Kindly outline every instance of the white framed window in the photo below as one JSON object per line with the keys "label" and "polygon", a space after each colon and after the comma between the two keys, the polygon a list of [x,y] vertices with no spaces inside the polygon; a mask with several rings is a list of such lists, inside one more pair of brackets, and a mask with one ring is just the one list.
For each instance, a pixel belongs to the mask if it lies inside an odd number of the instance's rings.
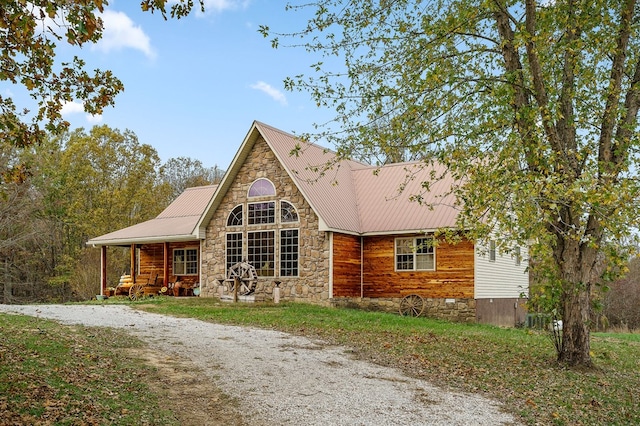
{"label": "white framed window", "polygon": [[275,231],[256,231],[247,233],[247,261],[256,268],[257,275],[263,277],[271,277],[275,276]]}
{"label": "white framed window", "polygon": [[276,194],[275,187],[271,181],[265,178],[259,178],[252,183],[248,191],[248,197],[250,198],[254,197],[271,196],[275,196]]}
{"label": "white framed window", "polygon": [[198,275],[198,248],[182,248],[173,250],[173,275]]}
{"label": "white framed window", "polygon": [[280,276],[293,277],[299,274],[298,264],[299,246],[299,229],[285,229],[280,231]]}
{"label": "white framed window", "polygon": [[237,205],[231,212],[228,217],[227,222],[227,226],[242,226],[243,222],[243,205]]}
{"label": "white framed window", "polygon": [[514,254],[515,264],[516,266],[520,266],[521,264],[521,250],[520,246],[516,246],[514,250]]}
{"label": "white framed window", "polygon": [[248,225],[271,224],[275,223],[275,204],[274,200],[269,202],[264,202],[248,203]]}
{"label": "white framed window", "polygon": [[226,264],[225,275],[226,275],[230,267],[242,261],[243,259],[243,235],[241,231],[237,233],[226,233],[226,248],[225,252],[226,256],[225,266]]}
{"label": "white framed window", "polygon": [[396,238],[395,243],[395,263],[397,271],[435,271],[435,249],[433,237],[417,237],[415,238]]}
{"label": "white framed window", "polygon": [[280,201],[280,211],[281,223],[291,223],[299,221],[297,212],[294,206],[290,203],[286,201]]}
{"label": "white framed window", "polygon": [[489,261],[491,262],[495,262],[496,260],[496,241],[494,240],[490,240],[489,243],[489,253],[488,251]]}

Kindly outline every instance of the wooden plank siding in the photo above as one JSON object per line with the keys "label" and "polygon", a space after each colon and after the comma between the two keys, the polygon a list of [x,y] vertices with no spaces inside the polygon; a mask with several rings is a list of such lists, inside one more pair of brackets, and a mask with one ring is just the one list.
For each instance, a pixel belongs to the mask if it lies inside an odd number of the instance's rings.
{"label": "wooden plank siding", "polygon": [[[165,263],[165,246],[162,242],[157,244],[147,244],[139,245],[140,251],[140,257],[139,261],[140,267],[139,275],[136,278],[136,282],[145,282],[150,275],[158,275],[158,283],[164,282],[163,278]],[[198,248],[198,256],[200,256],[199,242],[178,242],[178,243],[168,243],[167,263],[169,282],[175,282],[179,277],[173,274],[173,249],[180,248]],[[192,284],[199,282],[199,274],[197,275],[183,275],[179,276],[181,282]],[[200,265],[199,258],[197,263]]]}
{"label": "wooden plank siding", "polygon": [[377,236],[364,238],[364,297],[379,298],[393,298],[402,297],[409,294],[417,294],[429,298],[474,298],[474,246],[472,242],[465,241],[452,245],[440,240],[436,248],[436,271],[395,271],[395,238],[391,236]]}
{"label": "wooden plank siding", "polygon": [[361,297],[361,237],[350,235],[335,233],[333,235],[333,297]]}

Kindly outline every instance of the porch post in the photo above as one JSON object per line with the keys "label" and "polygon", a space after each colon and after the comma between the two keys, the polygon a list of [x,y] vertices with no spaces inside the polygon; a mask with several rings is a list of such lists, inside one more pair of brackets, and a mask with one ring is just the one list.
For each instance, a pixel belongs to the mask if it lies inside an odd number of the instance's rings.
{"label": "porch post", "polygon": [[101,269],[100,273],[101,277],[101,289],[100,294],[105,296],[107,285],[107,246],[101,246]]}
{"label": "porch post", "polygon": [[169,244],[168,242],[164,242],[163,247],[163,251],[164,255],[163,260],[163,285],[168,288],[169,272]]}
{"label": "porch post", "polygon": [[136,265],[135,252],[135,244],[131,244],[130,253],[130,274],[131,272],[132,283],[135,284],[136,282],[135,263]]}

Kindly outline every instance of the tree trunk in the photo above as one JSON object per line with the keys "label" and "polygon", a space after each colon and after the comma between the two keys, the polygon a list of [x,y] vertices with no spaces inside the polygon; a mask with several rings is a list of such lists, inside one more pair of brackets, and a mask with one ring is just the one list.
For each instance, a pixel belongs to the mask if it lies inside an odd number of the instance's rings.
{"label": "tree trunk", "polygon": [[590,298],[590,285],[582,283],[566,283],[562,297],[563,318],[562,329],[562,345],[558,355],[558,361],[573,366],[581,366],[592,367],[592,362],[590,352],[590,332],[589,327],[591,299]]}
{"label": "tree trunk", "polygon": [[[562,283],[560,306],[562,310],[562,344],[558,351],[558,361],[571,366],[593,367],[590,352],[591,285],[597,277],[596,264],[598,251],[594,246],[584,242],[580,242],[576,237],[569,235],[558,235],[558,243],[555,249],[556,264],[560,267],[560,276]],[[593,232],[599,236],[599,232],[593,227]]]}

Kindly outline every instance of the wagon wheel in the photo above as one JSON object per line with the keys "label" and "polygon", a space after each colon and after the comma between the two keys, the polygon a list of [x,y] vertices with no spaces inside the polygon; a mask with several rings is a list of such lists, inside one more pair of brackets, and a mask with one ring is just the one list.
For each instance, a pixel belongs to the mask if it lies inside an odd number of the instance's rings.
{"label": "wagon wheel", "polygon": [[424,300],[421,296],[414,294],[405,296],[400,303],[400,307],[399,311],[401,315],[406,316],[419,317],[423,313],[425,306]]}
{"label": "wagon wheel", "polygon": [[255,289],[257,278],[255,267],[247,262],[239,262],[229,268],[228,276],[230,280],[229,288],[230,292],[234,292],[235,286],[235,278],[239,278],[240,284],[238,290],[238,294],[243,295],[251,294]]}
{"label": "wagon wheel", "polygon": [[135,284],[130,287],[129,292],[129,296],[130,300],[134,301],[143,298],[144,294],[144,286],[141,284]]}

